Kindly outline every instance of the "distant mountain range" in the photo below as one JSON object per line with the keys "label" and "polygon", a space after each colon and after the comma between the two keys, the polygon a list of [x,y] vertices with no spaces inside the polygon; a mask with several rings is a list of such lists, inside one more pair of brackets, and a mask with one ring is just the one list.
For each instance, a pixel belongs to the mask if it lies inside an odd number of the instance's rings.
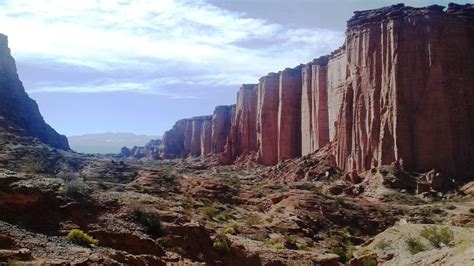
{"label": "distant mountain range", "polygon": [[71,148],[75,151],[83,153],[101,153],[99,154],[115,153],[115,154],[119,153],[121,148],[125,146],[128,147],[139,146],[143,146],[151,140],[154,139],[161,139],[161,136],[138,135],[131,133],[101,133],[97,134],[87,134],[79,136],[69,136],[68,138]]}

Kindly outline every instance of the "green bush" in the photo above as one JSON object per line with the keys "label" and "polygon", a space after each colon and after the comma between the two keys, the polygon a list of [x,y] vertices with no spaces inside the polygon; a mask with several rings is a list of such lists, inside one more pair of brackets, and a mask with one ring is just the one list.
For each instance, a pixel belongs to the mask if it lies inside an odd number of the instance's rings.
{"label": "green bush", "polygon": [[424,227],[420,233],[420,235],[430,241],[430,242],[434,247],[439,248],[441,247],[441,244],[448,245],[454,241],[454,235],[452,231],[448,227],[444,227],[440,229],[436,226],[426,226],[428,227]]}
{"label": "green bush", "polygon": [[159,237],[163,235],[164,233],[160,219],[158,213],[155,211],[151,210],[145,206],[140,204],[134,204],[132,207],[132,212],[136,220],[145,227],[146,227],[148,233],[153,236],[155,237]]}
{"label": "green bush", "polygon": [[72,181],[80,178],[80,174],[79,173],[71,172],[66,172],[62,171],[56,175],[56,177],[61,179],[65,181],[66,182],[70,182]]}
{"label": "green bush", "polygon": [[230,245],[228,240],[226,236],[224,235],[217,235],[213,242],[213,247],[218,253],[223,254],[224,254],[230,251]]}
{"label": "green bush", "polygon": [[72,198],[82,198],[87,197],[90,193],[90,189],[86,183],[79,179],[75,179],[65,184],[64,192],[64,196],[65,195]]}
{"label": "green bush", "polygon": [[214,207],[208,206],[203,208],[203,213],[205,217],[206,218],[210,220],[214,219],[218,214],[218,212]]}
{"label": "green bush", "polygon": [[229,227],[224,228],[223,233],[225,234],[229,234],[233,235],[236,234],[236,231],[234,227],[229,226]]}
{"label": "green bush", "polygon": [[470,208],[469,211],[470,213],[474,213],[474,208]]}
{"label": "green bush", "polygon": [[35,174],[40,173],[44,171],[44,166],[42,162],[40,161],[28,161],[24,166],[24,171],[30,174]]}
{"label": "green bush", "polygon": [[284,243],[278,242],[280,243],[277,243],[273,244],[273,247],[277,249],[278,250],[284,249],[285,247]]}
{"label": "green bush", "polygon": [[99,241],[90,236],[82,231],[78,229],[73,229],[68,233],[67,238],[67,239],[76,244],[84,246],[88,246],[93,245],[97,246],[99,242]]}
{"label": "green bush", "polygon": [[339,256],[339,261],[345,264],[345,263],[349,262],[353,255],[352,254],[351,250],[346,249],[346,248],[341,247],[337,247],[333,249],[332,253],[333,253]]}
{"label": "green bush", "polygon": [[426,248],[418,239],[414,238],[409,238],[405,241],[407,245],[407,250],[413,255],[426,250]]}

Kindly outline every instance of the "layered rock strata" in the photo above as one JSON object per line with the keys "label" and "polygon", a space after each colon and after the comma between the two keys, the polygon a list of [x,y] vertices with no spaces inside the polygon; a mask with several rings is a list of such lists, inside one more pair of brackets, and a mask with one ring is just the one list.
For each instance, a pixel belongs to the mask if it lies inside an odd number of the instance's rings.
{"label": "layered rock strata", "polygon": [[[474,171],[472,160],[474,155],[474,9],[472,5],[450,4],[445,12],[441,6],[431,6],[424,8],[411,8],[400,4],[380,9],[358,12],[347,22],[346,40],[343,46],[327,56],[321,57],[306,65],[262,77],[257,85],[245,85],[239,90],[235,110],[230,116],[231,125],[224,151],[224,161],[231,162],[236,158],[256,152],[258,163],[274,166],[279,161],[313,153],[333,141],[337,166],[347,171],[361,172],[376,166],[390,164],[395,161],[412,171],[426,171],[434,168],[453,177],[473,175]],[[222,143],[215,149],[213,136],[212,153],[222,152]]]}
{"label": "layered rock strata", "polygon": [[28,97],[17,73],[16,63],[8,47],[8,37],[4,35],[0,34],[0,116],[6,129],[11,127],[22,130],[25,135],[32,136],[37,138],[44,143],[59,149],[66,150],[70,149],[67,138],[59,134],[45,122],[40,113],[38,106],[35,101]]}

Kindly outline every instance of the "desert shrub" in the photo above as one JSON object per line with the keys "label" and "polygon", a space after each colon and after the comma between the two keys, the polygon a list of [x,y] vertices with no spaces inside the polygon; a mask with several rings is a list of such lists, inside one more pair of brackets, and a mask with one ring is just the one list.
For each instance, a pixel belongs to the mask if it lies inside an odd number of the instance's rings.
{"label": "desert shrub", "polygon": [[79,179],[76,179],[66,183],[64,189],[64,195],[65,195],[72,198],[83,198],[88,196],[90,192],[90,189],[86,183]]}
{"label": "desert shrub", "polygon": [[438,227],[434,226],[426,226],[428,227],[424,227],[420,233],[420,235],[430,241],[430,242],[434,247],[439,248],[441,247],[441,244],[448,245],[453,241],[454,241],[454,236],[452,231],[448,227],[444,227],[440,229]]}
{"label": "desert shrub", "polygon": [[224,234],[236,234],[238,231],[239,226],[238,222],[235,222],[231,223],[229,227],[224,228]]}
{"label": "desert shrub", "polygon": [[413,255],[426,250],[426,248],[421,242],[421,241],[415,238],[410,237],[405,241],[407,245],[407,250]]}
{"label": "desert shrub", "polygon": [[284,249],[285,248],[285,244],[280,242],[273,244],[273,247],[277,249],[278,250]]}
{"label": "desert shrub", "polygon": [[44,166],[42,162],[41,161],[37,161],[33,160],[34,161],[28,161],[24,166],[24,171],[30,174],[34,174],[43,172],[44,170]]}
{"label": "desert shrub", "polygon": [[252,226],[258,225],[262,223],[261,219],[256,215],[251,215],[249,216],[248,216],[246,220],[246,224]]}
{"label": "desert shrub", "polygon": [[236,230],[232,227],[229,226],[229,227],[224,228],[223,233],[225,234],[229,234],[234,235],[236,232]]}
{"label": "desert shrub", "polygon": [[333,253],[339,256],[339,261],[345,264],[345,263],[349,262],[353,255],[352,254],[351,250],[346,249],[346,248],[341,247],[337,247],[333,249],[332,252]]}
{"label": "desert shrub", "polygon": [[203,213],[204,217],[210,220],[214,219],[218,214],[218,212],[215,208],[211,206],[208,206],[203,208]]}
{"label": "desert shrub", "polygon": [[89,235],[82,231],[78,229],[73,229],[68,233],[67,238],[67,239],[76,244],[84,246],[96,245],[100,242]]}
{"label": "desert shrub", "polygon": [[447,208],[445,209],[452,210],[453,210],[457,208],[455,205],[449,205],[445,207]]}
{"label": "desert shrub", "polygon": [[218,253],[223,254],[224,254],[230,251],[230,245],[228,240],[226,236],[224,235],[217,235],[213,242],[213,247]]}
{"label": "desert shrub", "polygon": [[474,208],[470,208],[469,211],[469,212],[474,214]]}
{"label": "desert shrub", "polygon": [[164,233],[160,219],[158,213],[155,211],[150,209],[143,205],[139,204],[135,204],[133,205],[132,206],[132,213],[136,220],[145,227],[146,227],[148,233],[155,237],[158,237],[163,235]]}
{"label": "desert shrub", "polygon": [[79,173],[71,172],[66,172],[62,171],[57,174],[56,177],[61,179],[65,181],[66,182],[70,182],[72,181],[80,178],[80,174]]}

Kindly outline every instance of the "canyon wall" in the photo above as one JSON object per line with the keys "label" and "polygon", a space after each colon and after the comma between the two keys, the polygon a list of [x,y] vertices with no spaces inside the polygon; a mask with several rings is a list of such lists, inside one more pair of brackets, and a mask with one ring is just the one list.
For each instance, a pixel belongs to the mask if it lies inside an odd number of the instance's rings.
{"label": "canyon wall", "polygon": [[0,119],[6,124],[5,129],[14,128],[22,131],[23,134],[37,138],[44,143],[48,144],[53,147],[64,150],[70,150],[67,138],[59,134],[45,122],[40,113],[38,106],[35,101],[28,97],[17,73],[16,63],[8,47],[8,37],[0,33]]}
{"label": "canyon wall", "polygon": [[234,116],[232,120],[230,133],[221,161],[225,163],[230,163],[238,157],[242,155],[246,155],[256,150],[257,144],[257,84],[244,84],[239,90],[237,94],[237,103],[236,103]]}
{"label": "canyon wall", "polygon": [[323,147],[329,143],[328,101],[327,70],[328,56],[323,56],[302,67],[302,84],[301,107],[301,137],[302,141],[301,145],[302,149],[302,155],[307,155]]}
{"label": "canyon wall", "polygon": [[279,88],[278,126],[278,161],[281,161],[294,158],[301,156],[301,109],[302,87],[302,81],[301,66],[293,69],[286,69],[280,73]]}
{"label": "canyon wall", "polygon": [[440,5],[417,9],[404,6],[400,4],[389,8],[360,12],[356,12],[354,16],[348,23],[347,37],[344,48],[329,60],[330,72],[340,72],[345,67],[346,78],[342,81],[340,73],[330,77],[329,88],[331,102],[330,121],[334,123],[334,136],[337,146],[337,161],[339,166],[344,169],[361,171],[397,160],[401,161],[406,168],[417,171],[426,171],[434,168],[454,176],[466,176],[473,173],[474,143],[473,107],[474,93],[474,36],[473,9],[469,5],[465,10],[462,6],[450,5],[446,13]]}
{"label": "canyon wall", "polygon": [[[345,43],[330,55],[321,57],[307,64],[262,77],[257,85],[243,85],[238,93],[236,106],[216,109],[212,118],[211,153],[216,154],[222,153],[222,162],[231,163],[237,158],[253,154],[256,161],[265,165],[275,165],[280,161],[310,154],[333,141],[337,165],[344,170],[361,172],[376,166],[399,161],[406,169],[414,171],[425,171],[435,168],[454,177],[474,174],[474,47],[474,6],[450,4],[445,12],[441,6],[431,6],[424,8],[412,8],[399,4],[390,7],[358,12],[349,20]],[[220,136],[216,142],[214,135],[226,136],[226,141]],[[188,144],[185,136],[183,145],[185,151]]]}
{"label": "canyon wall", "polygon": [[278,161],[278,120],[279,98],[279,85],[280,75],[275,73],[270,73],[259,80],[257,100],[257,142],[258,148],[257,161],[264,165],[275,165]]}

